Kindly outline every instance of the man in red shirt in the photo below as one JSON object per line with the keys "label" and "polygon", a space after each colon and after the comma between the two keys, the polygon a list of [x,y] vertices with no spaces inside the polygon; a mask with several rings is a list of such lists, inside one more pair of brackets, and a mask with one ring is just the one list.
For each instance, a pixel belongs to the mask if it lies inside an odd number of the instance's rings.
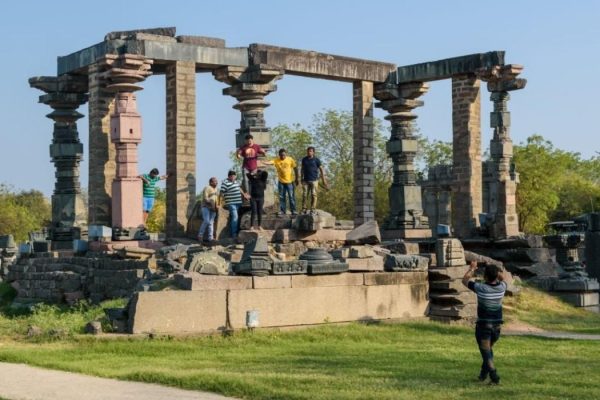
{"label": "man in red shirt", "polygon": [[265,151],[259,145],[254,143],[253,137],[250,133],[245,136],[245,145],[239,148],[236,153],[236,157],[243,160],[242,168],[248,173],[255,174],[257,167],[257,160],[259,155],[266,155]]}

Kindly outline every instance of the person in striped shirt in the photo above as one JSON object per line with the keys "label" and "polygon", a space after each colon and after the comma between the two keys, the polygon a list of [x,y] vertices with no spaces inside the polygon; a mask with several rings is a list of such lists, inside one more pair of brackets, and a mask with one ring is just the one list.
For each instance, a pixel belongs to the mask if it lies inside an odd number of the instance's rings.
{"label": "person in striped shirt", "polygon": [[477,294],[477,319],[475,335],[482,358],[482,364],[479,376],[480,381],[485,381],[489,375],[492,384],[497,384],[501,381],[494,364],[493,351],[494,345],[500,337],[501,325],[503,323],[502,304],[502,300],[505,294],[507,287],[501,270],[495,265],[487,264],[484,271],[484,282],[476,282],[471,279],[477,269],[477,261],[472,261],[469,269],[465,274],[462,280],[463,284]]}
{"label": "person in striped shirt", "polygon": [[242,198],[248,199],[249,195],[242,190],[236,179],[236,172],[231,169],[228,173],[228,178],[221,183],[220,194],[223,197],[225,206],[228,210],[230,214],[230,229],[231,237],[233,238],[237,237],[239,229],[238,216],[239,209],[242,204]]}
{"label": "person in striped shirt", "polygon": [[153,168],[148,174],[144,174],[139,176],[143,183],[143,214],[144,224],[146,223],[148,216],[152,209],[154,204],[156,193],[156,183],[163,179],[167,179],[168,175],[160,176],[157,168]]}

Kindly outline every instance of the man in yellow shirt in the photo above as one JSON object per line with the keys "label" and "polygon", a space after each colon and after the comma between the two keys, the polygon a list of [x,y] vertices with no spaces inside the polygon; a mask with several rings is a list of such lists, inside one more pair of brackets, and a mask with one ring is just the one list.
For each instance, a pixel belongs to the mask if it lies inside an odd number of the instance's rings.
{"label": "man in yellow shirt", "polygon": [[287,153],[285,149],[280,149],[278,153],[280,155],[272,161],[272,162],[276,169],[278,178],[278,187],[280,207],[280,211],[278,215],[286,215],[286,195],[289,199],[291,215],[293,216],[297,215],[296,208],[296,204],[294,190],[294,184],[298,186],[299,178],[296,161],[291,157],[287,156]]}

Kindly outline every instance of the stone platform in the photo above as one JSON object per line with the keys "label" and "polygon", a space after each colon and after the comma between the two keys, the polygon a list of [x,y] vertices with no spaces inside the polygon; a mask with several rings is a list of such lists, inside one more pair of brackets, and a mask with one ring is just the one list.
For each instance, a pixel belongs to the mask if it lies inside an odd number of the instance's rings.
{"label": "stone platform", "polygon": [[156,292],[140,292],[135,294],[129,309],[129,332],[134,333],[167,333],[171,334],[208,333],[220,331],[245,329],[247,313],[251,311],[258,314],[258,327],[266,328],[322,324],[330,322],[363,321],[425,317],[428,305],[428,287],[427,272],[422,271],[412,272],[397,272],[346,273],[335,275],[313,276],[300,275],[256,277],[228,276],[202,276],[198,274],[183,274],[177,278],[179,286],[188,290]]}

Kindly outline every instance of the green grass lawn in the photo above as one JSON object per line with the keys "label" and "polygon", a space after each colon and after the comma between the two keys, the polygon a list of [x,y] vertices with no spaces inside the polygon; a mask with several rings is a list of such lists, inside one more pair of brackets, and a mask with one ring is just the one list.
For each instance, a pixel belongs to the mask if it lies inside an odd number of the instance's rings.
{"label": "green grass lawn", "polygon": [[[498,387],[483,385],[476,379],[481,362],[472,329],[433,323],[328,325],[315,328],[284,332],[274,331],[240,332],[228,337],[217,336],[188,338],[157,337],[153,339],[136,337],[102,338],[80,335],[86,322],[103,316],[102,307],[84,304],[71,308],[43,305],[28,311],[11,309],[8,305],[14,293],[4,284],[0,284],[0,361],[25,363],[43,367],[127,380],[150,382],[190,389],[211,391],[245,399],[445,399],[600,399],[600,341],[575,341],[525,337],[502,337],[495,349],[497,366],[503,382]],[[517,319],[547,329],[600,334],[600,316],[575,309],[544,293],[525,287],[520,296],[506,299],[508,319]],[[39,326],[44,334],[31,338],[25,337],[29,325]],[[124,305],[124,301],[112,301],[104,306]]]}
{"label": "green grass lawn", "polygon": [[503,337],[495,348],[497,366],[502,378],[501,386],[495,387],[481,384],[475,379],[481,362],[471,329],[428,323],[328,326],[288,332],[246,332],[227,337],[222,336],[180,339],[103,339],[81,337],[43,343],[4,341],[0,347],[0,361],[17,362],[107,377],[164,384],[188,389],[205,390],[248,399],[479,399],[485,396],[496,399],[597,399],[600,391],[600,342],[556,340],[527,337]]}
{"label": "green grass lawn", "polygon": [[506,297],[504,301],[505,309],[505,313],[509,320],[518,320],[546,330],[593,334],[600,334],[600,314],[574,307],[547,293],[528,286],[524,286],[521,293],[515,297]]}

